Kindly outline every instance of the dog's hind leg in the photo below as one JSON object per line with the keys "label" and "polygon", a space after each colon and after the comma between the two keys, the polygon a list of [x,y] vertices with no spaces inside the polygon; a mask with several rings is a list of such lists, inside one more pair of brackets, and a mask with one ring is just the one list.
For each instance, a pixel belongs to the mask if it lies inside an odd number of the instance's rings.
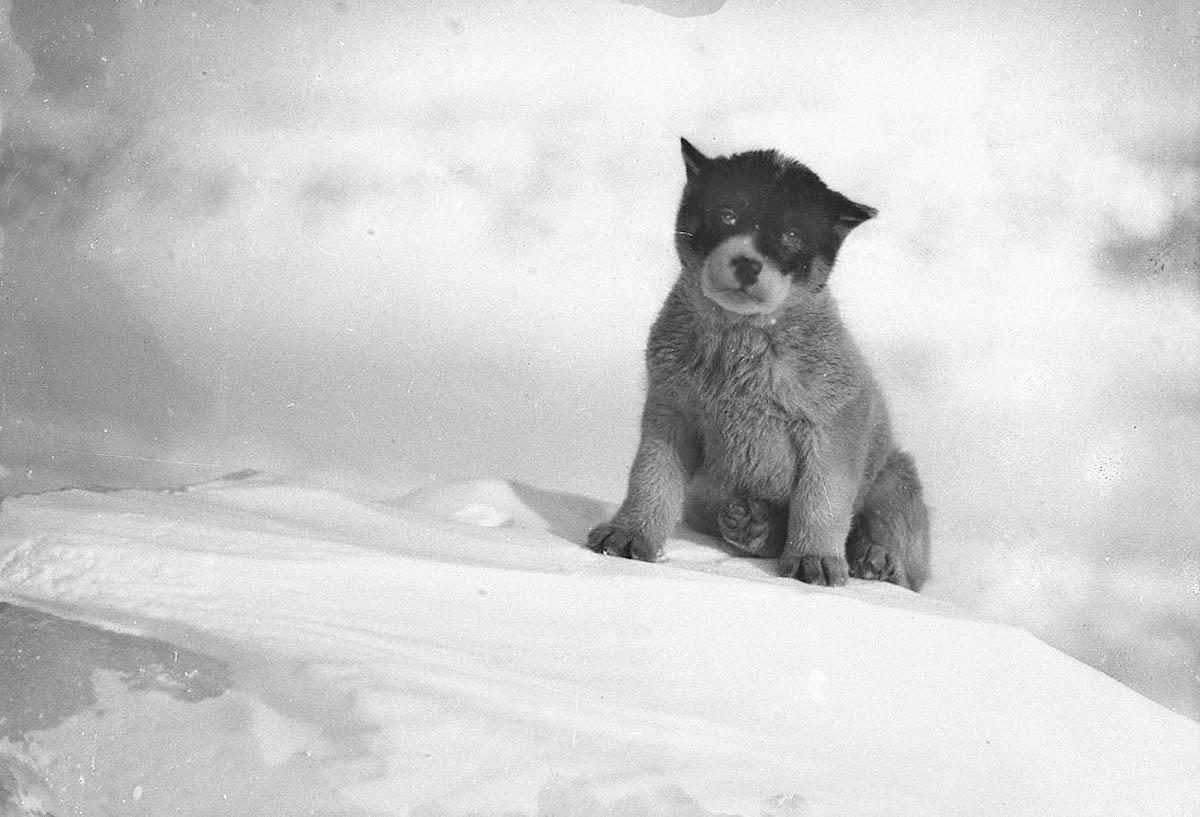
{"label": "dog's hind leg", "polygon": [[711,480],[704,473],[699,473],[690,485],[684,511],[684,522],[695,530],[705,534],[717,537],[746,554],[762,557],[777,557],[782,551],[786,536],[787,516],[785,507],[756,498],[736,495]]}
{"label": "dog's hind leg", "polygon": [[928,578],[930,554],[928,513],[914,463],[909,455],[897,450],[891,453],[869,489],[861,507],[854,517],[846,548],[851,575],[859,578],[889,581],[917,591]]}

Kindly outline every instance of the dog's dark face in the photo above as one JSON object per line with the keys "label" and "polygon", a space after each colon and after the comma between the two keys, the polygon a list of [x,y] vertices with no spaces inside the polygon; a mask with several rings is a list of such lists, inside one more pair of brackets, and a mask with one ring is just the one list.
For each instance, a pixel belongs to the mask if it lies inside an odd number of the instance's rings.
{"label": "dog's dark face", "polygon": [[686,270],[698,278],[704,295],[730,312],[745,315],[774,313],[792,297],[823,290],[843,239],[854,227],[876,214],[872,208],[856,203],[829,188],[809,168],[774,151],[751,151],[727,157],[708,158],[685,140],[681,140],[687,179],[677,218],[676,247]]}

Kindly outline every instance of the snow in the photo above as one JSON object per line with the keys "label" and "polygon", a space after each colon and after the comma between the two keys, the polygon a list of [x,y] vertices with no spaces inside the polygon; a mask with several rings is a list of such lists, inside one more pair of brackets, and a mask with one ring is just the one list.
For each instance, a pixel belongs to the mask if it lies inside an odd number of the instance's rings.
{"label": "snow", "polygon": [[[172,798],[117,761],[122,778],[93,776],[91,743],[108,711],[123,713],[114,739],[157,753],[144,763],[180,776],[197,759],[137,723],[188,724],[211,761],[244,765],[242,803],[332,804],[328,793],[349,791],[402,755],[401,719],[456,726],[446,702],[393,704],[394,645],[369,666],[345,635],[347,599],[399,616],[411,606],[378,595],[375,571],[420,597],[407,623],[436,629],[502,598],[506,581],[530,580],[511,596],[587,602],[601,595],[644,613],[656,596],[709,627],[724,651],[767,667],[805,630],[732,638],[682,588],[702,587],[733,612],[756,600],[852,634],[885,612],[988,634],[962,650],[1060,689],[1051,665],[1089,690],[1104,681],[1022,634],[1023,629],[1177,713],[1200,719],[1200,305],[1195,237],[1200,226],[1200,23],[1193,3],[815,3],[803,7],[708,0],[397,4],[363,1],[84,4],[67,0],[0,0],[0,497],[9,553],[0,601],[19,601],[67,629],[61,655],[118,633],[153,633],[238,667],[238,682],[217,698],[181,703],[167,687],[122,692],[103,662],[94,674],[100,700],[37,737],[47,756],[28,758],[22,731],[9,736],[13,780],[78,780],[109,786],[111,810],[220,812],[223,799]],[[935,573],[920,600],[866,584],[833,595],[774,585],[769,564],[736,558],[680,533],[667,566],[599,563],[573,545],[620,497],[638,433],[644,335],[676,272],[669,233],[681,180],[679,136],[714,154],[770,145],[806,161],[836,188],[881,210],[846,243],[831,285],[891,400],[898,436],[917,459],[933,510]],[[654,781],[617,791],[629,769],[585,740],[574,768],[560,737],[539,742],[499,716],[475,745],[484,766],[494,743],[513,746],[514,809],[547,813],[683,813],[719,787],[678,766],[668,728],[639,716],[637,729],[660,740],[637,755]],[[771,788],[746,771],[750,813],[836,813],[845,779],[864,778],[845,798],[872,791],[876,757],[852,774],[812,745],[788,749],[804,768]],[[669,673],[691,669],[713,682],[669,617],[629,620],[611,603],[596,643]],[[804,646],[830,664],[801,666],[792,687],[752,683],[747,702],[697,684],[735,714],[794,688],[852,718],[829,646]],[[310,644],[270,614],[302,598],[332,635]],[[1072,752],[1043,766],[1109,757],[1089,712]],[[1036,769],[995,803],[1050,795],[1049,773]],[[707,709],[664,715],[651,687],[652,718],[716,718],[706,754],[731,719]],[[185,493],[44,493],[65,487],[172,489],[203,482]],[[570,672],[536,663],[529,676],[576,694]],[[945,762],[895,784],[882,811],[904,810],[899,790],[941,773]],[[88,788],[50,791],[66,814],[89,806]],[[925,673],[902,703],[934,718]],[[1129,763],[1190,743],[1129,744]],[[367,623],[363,644],[411,642],[372,632],[373,613],[348,606]],[[1054,704],[1078,716],[1091,699],[1111,705],[1109,690]],[[1024,763],[1007,755],[986,773],[1009,782]],[[276,480],[208,481],[247,469],[283,475]],[[1174,720],[1138,698],[1146,730]],[[963,764],[961,737],[948,725],[942,751]],[[447,673],[466,659],[435,638]],[[512,634],[479,631],[525,660]],[[26,531],[12,526],[41,506],[51,515]],[[581,647],[558,647],[562,662],[588,664]],[[540,609],[539,628],[579,623]],[[392,574],[411,562],[441,582]],[[886,644],[858,645],[911,667]],[[492,692],[521,700],[509,675]],[[900,701],[897,690],[875,689],[879,706]],[[557,695],[559,708],[595,700]],[[968,785],[947,782],[946,803]]]}
{"label": "snow", "polygon": [[[888,585],[856,581],[843,590],[819,590],[774,577],[770,561],[737,558],[695,533],[670,540],[665,562],[653,565],[601,557],[580,546],[578,532],[605,510],[575,496],[539,494],[525,503],[523,486],[495,481],[439,482],[383,503],[266,475],[243,475],[174,492],[58,492],[6,500],[0,524],[0,594],[19,603],[161,639],[229,664],[233,680],[219,696],[186,706],[157,691],[124,694],[109,672],[97,672],[98,704],[120,714],[104,719],[93,756],[109,773],[73,781],[56,730],[30,730],[23,760],[44,772],[41,801],[49,813],[94,813],[94,806],[59,812],[60,803],[110,802],[140,786],[144,803],[209,804],[215,790],[237,795],[224,808],[235,814],[273,801],[303,769],[310,782],[301,790],[334,813],[517,814],[1186,814],[1200,808],[1200,728],[1015,628],[994,624]],[[138,724],[147,717],[192,751],[235,745],[264,782],[258,791],[235,791],[209,767],[144,763],[164,740]],[[215,731],[211,711],[220,706],[240,712]],[[553,532],[573,529],[575,542]]]}

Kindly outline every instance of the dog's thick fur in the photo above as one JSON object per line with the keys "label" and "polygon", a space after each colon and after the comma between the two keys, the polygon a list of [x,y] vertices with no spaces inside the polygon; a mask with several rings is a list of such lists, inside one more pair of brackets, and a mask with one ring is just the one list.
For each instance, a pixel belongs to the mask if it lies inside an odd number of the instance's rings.
{"label": "dog's thick fur", "polygon": [[929,571],[928,516],[914,464],[893,440],[884,399],[857,347],[841,320],[826,283],[844,237],[876,212],[829,189],[810,169],[771,150],[710,158],[682,140],[687,179],[677,219],[676,244],[683,269],[650,333],[646,355],[649,377],[640,444],[631,470],[627,497],[613,519],[592,529],[587,541],[592,550],[654,562],[680,513],[688,524],[749,554],[780,557],[780,575],[829,586],[845,584],[848,576],[886,580],[919,590]]}

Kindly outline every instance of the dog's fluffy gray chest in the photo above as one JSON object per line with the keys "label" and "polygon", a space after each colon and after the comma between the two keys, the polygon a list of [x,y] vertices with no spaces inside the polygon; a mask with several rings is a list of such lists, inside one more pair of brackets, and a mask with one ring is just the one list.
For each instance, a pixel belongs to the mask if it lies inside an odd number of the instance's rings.
{"label": "dog's fluffy gray chest", "polygon": [[795,372],[765,341],[734,344],[711,350],[705,365],[694,371],[691,393],[692,414],[702,443],[704,469],[723,483],[736,486],[752,495],[783,501],[794,486],[797,464],[797,434],[803,433],[805,419],[796,402],[799,385]]}

